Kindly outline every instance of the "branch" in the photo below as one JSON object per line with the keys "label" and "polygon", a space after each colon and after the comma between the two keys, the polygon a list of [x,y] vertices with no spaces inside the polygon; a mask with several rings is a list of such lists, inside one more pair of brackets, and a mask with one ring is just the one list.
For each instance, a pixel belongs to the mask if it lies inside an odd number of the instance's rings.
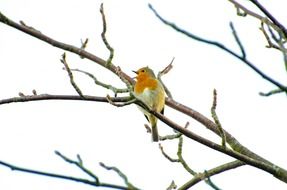
{"label": "branch", "polygon": [[223,129],[221,124],[219,120],[216,112],[217,100],[217,94],[216,89],[214,89],[213,94],[213,103],[211,109],[211,114],[217,127],[219,132],[222,139],[222,145],[225,149],[226,145],[226,136]]}
{"label": "branch", "polygon": [[77,159],[79,160],[75,161],[65,156],[61,153],[59,151],[55,151],[55,154],[62,158],[65,161],[71,164],[73,164],[77,166],[79,168],[85,173],[87,174],[94,179],[96,184],[99,184],[100,182],[98,177],[85,167],[84,168],[83,162],[80,156],[81,155],[77,155]]}
{"label": "branch", "polygon": [[[174,129],[180,132],[186,136],[198,142],[218,151],[240,160],[248,164],[261,169],[268,172],[272,174],[277,178],[283,181],[287,182],[287,172],[283,169],[258,156],[258,158],[261,158],[261,161],[256,160],[245,155],[233,151],[229,149],[226,149],[221,146],[201,137],[181,126],[175,123],[161,114],[151,110],[149,110],[152,114],[159,118],[162,121]],[[48,100],[78,100],[104,102],[108,102],[107,98],[105,97],[85,96],[85,99],[79,96],[59,95],[53,95],[43,94],[41,95],[36,95],[20,97],[16,97],[7,99],[0,100],[0,105],[15,102],[25,102],[29,101]],[[130,100],[130,97],[111,97],[112,100],[116,102],[125,102]],[[251,156],[256,155],[244,147],[242,147],[238,144],[236,145],[244,150],[248,150]],[[230,136],[226,131],[227,140]],[[137,105],[142,106],[142,103]],[[212,126],[215,128],[217,126]],[[178,107],[178,102],[177,105]]]}
{"label": "branch", "polygon": [[[273,164],[267,160],[257,155],[243,146],[231,135],[228,132],[224,131],[226,135],[227,141],[232,148],[238,152],[233,152],[229,149],[225,150],[221,150],[222,148],[221,146],[214,143],[205,139],[200,139],[200,137],[195,134],[184,128],[180,129],[181,126],[177,125],[173,125],[170,121],[165,119],[164,116],[159,115],[158,113],[154,113],[155,115],[163,120],[173,128],[177,129],[181,132],[186,136],[199,142],[203,144],[209,144],[206,146],[212,147],[216,150],[221,151],[229,155],[240,158],[242,153],[246,157],[242,157],[243,161],[249,164],[248,159],[246,158],[250,157],[250,165],[254,166],[260,161],[264,163],[263,166],[259,164],[259,168],[263,167],[269,172],[275,175],[279,179],[283,181],[287,182],[287,171]],[[59,48],[76,54],[95,62],[116,74],[121,79],[128,85],[134,84],[134,80],[123,72],[122,72],[120,68],[112,65],[108,68],[106,65],[106,61],[80,48],[67,44],[57,41],[43,34],[37,30],[33,28],[26,25],[21,25],[11,20],[4,15],[0,11],[0,22],[10,26],[30,35],[35,37],[50,44],[51,45]],[[106,97],[85,96],[85,100],[78,96],[54,95],[47,95],[43,94],[43,95],[32,96],[18,97],[7,99],[0,100],[0,104],[15,102],[22,102],[40,100],[47,100],[51,99],[64,100],[79,100],[92,101],[107,102]],[[211,130],[215,133],[219,135],[218,129],[214,123],[200,113],[169,98],[166,98],[166,104],[172,108],[190,116]],[[130,97],[122,97],[120,98],[115,98],[111,99],[115,102],[118,101],[122,101],[124,102],[130,100]],[[217,42],[218,47],[223,46],[221,47],[226,48],[224,46],[218,43]],[[240,57],[236,53],[236,54],[240,60]],[[255,162],[252,163],[253,159]],[[241,154],[237,153],[240,152]]]}
{"label": "branch", "polygon": [[123,186],[107,183],[101,183],[94,181],[88,180],[86,179],[69,176],[58,174],[57,174],[46,172],[35,170],[25,168],[16,166],[8,163],[6,162],[0,161],[0,165],[2,165],[11,169],[12,170],[28,173],[45,176],[50,177],[67,180],[70,181],[78,182],[86,184],[93,186],[100,187],[104,187],[118,189],[127,190],[131,190],[128,188]]}
{"label": "branch", "polygon": [[244,56],[241,56],[236,53],[230,49],[226,47],[222,44],[218,42],[210,40],[208,40],[193,34],[179,27],[175,24],[171,22],[168,21],[159,15],[159,13],[153,8],[151,4],[149,4],[149,7],[153,12],[158,19],[160,19],[160,21],[169,26],[178,32],[183,34],[194,40],[201,42],[218,47],[220,49],[230,54],[243,62],[258,74],[266,80],[273,84],[279,88],[287,92],[287,87],[283,85],[267,75],[258,68],[252,63],[246,59],[245,58]]}
{"label": "branch", "polygon": [[[85,49],[87,46],[89,40],[87,37],[84,42],[81,38],[81,47],[79,47],[83,50],[85,50]],[[80,58],[84,59],[84,57],[80,56]]]}
{"label": "branch", "polygon": [[10,19],[0,12],[0,21],[4,24],[8,25],[25,33],[32,36],[53,46],[76,54],[80,56],[81,57],[86,58],[98,64],[111,71],[120,77],[125,79],[123,82],[131,84],[135,83],[134,82],[134,80],[122,71],[119,71],[119,68],[111,64],[108,65],[106,61],[101,58],[96,56],[89,52],[81,48],[58,41],[53,39],[48,36],[45,35],[39,31],[33,28],[26,25],[22,25],[17,23]]}
{"label": "branch", "polygon": [[173,58],[169,65],[164,68],[163,70],[158,73],[157,77],[158,79],[162,84],[164,88],[166,95],[170,98],[172,98],[172,94],[171,93],[164,83],[163,82],[161,78],[161,77],[169,72],[173,67],[172,62],[173,64],[174,59],[175,58]]}
{"label": "branch", "polygon": [[[199,181],[196,182],[198,182],[207,178],[209,179],[206,183],[215,189],[218,189],[211,181],[209,178],[211,176],[228,170],[228,168],[223,169],[225,168],[223,167],[217,168],[217,173],[214,173],[213,170],[209,170],[212,172],[210,174],[206,172],[204,173],[206,173],[203,177],[202,174],[198,173],[191,169],[189,165],[187,164],[182,155],[183,138],[181,136],[179,139],[178,145],[178,149],[177,154],[178,158],[172,158],[166,153],[165,152],[161,144],[159,144],[159,147],[163,155],[171,162],[176,162],[181,163],[181,164],[187,172],[193,176],[194,176],[193,179],[196,178],[196,179],[199,178]],[[183,186],[178,189],[187,189],[192,186],[193,185],[195,185],[195,183],[189,186],[190,183],[185,183],[187,184]],[[229,169],[233,169],[231,168],[229,168]],[[188,185],[188,188],[187,187]]]}
{"label": "branch", "polygon": [[70,82],[78,94],[83,98],[84,98],[84,96],[81,90],[75,82],[74,79],[73,75],[70,69],[66,60],[66,55],[65,53],[62,55],[62,59],[60,61],[64,64],[65,68],[65,69],[67,72],[70,79]]}
{"label": "branch", "polygon": [[234,35],[235,40],[237,43],[241,51],[241,55],[242,53],[241,57],[245,60],[246,60],[246,53],[244,47],[241,42],[238,35],[237,34],[237,33],[234,27],[232,22],[229,23],[231,24],[229,24],[232,31],[233,37]]}
{"label": "branch", "polygon": [[219,166],[209,170],[203,173],[199,173],[196,175],[189,181],[180,187],[178,190],[183,190],[188,189],[196,184],[201,181],[214,175],[224,172],[228,170],[234,169],[241,166],[245,165],[245,163],[241,161],[237,160],[236,161],[230,162]]}
{"label": "branch", "polygon": [[[251,16],[258,19],[268,25],[272,26],[276,31],[280,30],[278,26],[274,24],[274,23],[265,17],[262,16],[248,9],[234,0],[227,0],[230,2],[236,7],[237,11],[237,13],[238,13],[238,10],[243,10],[245,14],[243,16],[250,15]],[[241,16],[243,15],[238,14],[240,16]]]}
{"label": "branch", "polygon": [[[106,97],[102,97],[85,95],[85,99],[82,98],[82,97],[75,95],[57,95],[45,94],[42,94],[38,95],[24,96],[9,98],[0,100],[0,105],[5,104],[21,102],[39,101],[48,100],[72,100],[89,101],[100,102],[104,102],[108,103],[108,101]],[[110,99],[114,102],[126,102],[130,100],[130,97],[110,97]]]}
{"label": "branch", "polygon": [[[221,146],[192,132],[185,128],[175,123],[163,115],[159,113],[152,110],[148,111],[158,118],[163,122],[172,128],[180,132],[189,138],[194,140],[213,149],[223,153],[237,159],[242,161],[250,165],[263,170],[269,173],[275,175],[273,176],[281,180],[285,182],[287,182],[287,172],[285,169],[281,168],[262,158],[241,145],[240,144],[236,139],[229,139],[231,142],[234,149],[238,149],[241,153],[232,150]],[[231,137],[233,137],[224,131],[227,139]],[[207,120],[207,118],[203,117],[205,118],[200,118],[205,120]],[[245,150],[248,155],[244,154]],[[213,125],[215,124],[209,120],[212,124]],[[238,142],[238,145],[233,143]],[[217,129],[216,129],[217,133],[219,133]],[[254,157],[258,158],[260,159],[255,159]],[[214,127],[216,128],[216,126],[212,126]],[[142,106],[141,104],[138,105]],[[184,107],[186,106],[181,105]],[[149,108],[144,108],[147,109]]]}
{"label": "branch", "polygon": [[259,95],[264,96],[270,96],[276,94],[278,94],[283,92],[285,92],[280,89],[274,89],[276,90],[272,90],[268,92],[264,93],[265,92],[260,92]]}
{"label": "branch", "polygon": [[102,39],[105,45],[110,52],[110,54],[108,60],[106,62],[107,67],[110,67],[112,65],[112,61],[114,54],[114,50],[109,43],[106,37],[106,33],[107,29],[106,24],[105,14],[104,12],[103,3],[101,3],[100,12],[102,16],[103,28],[102,35],[101,33]]}
{"label": "branch", "polygon": [[109,84],[104,83],[100,81],[92,74],[86,71],[85,71],[78,69],[71,69],[71,71],[74,71],[82,73],[87,75],[88,76],[93,79],[94,83],[102,87],[110,90],[113,91],[113,92],[115,96],[116,97],[118,93],[125,93],[129,92],[129,89],[127,88],[117,88]]}
{"label": "branch", "polygon": [[273,15],[260,3],[256,0],[250,0],[253,4],[257,6],[269,19],[284,33],[285,39],[287,38],[287,30]]}
{"label": "branch", "polygon": [[100,166],[101,166],[106,169],[109,170],[115,171],[124,181],[127,186],[130,190],[139,190],[139,189],[135,187],[135,186],[130,183],[126,175],[122,172],[116,167],[114,167],[108,166],[101,162],[100,161]]}

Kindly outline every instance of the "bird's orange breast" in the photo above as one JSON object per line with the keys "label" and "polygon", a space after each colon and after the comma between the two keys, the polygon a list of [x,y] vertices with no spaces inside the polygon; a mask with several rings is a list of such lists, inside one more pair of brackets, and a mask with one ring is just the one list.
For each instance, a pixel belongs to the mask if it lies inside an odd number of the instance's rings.
{"label": "bird's orange breast", "polygon": [[143,78],[138,77],[134,87],[134,92],[138,94],[141,93],[147,88],[150,90],[154,90],[156,89],[158,84],[157,82],[158,81],[154,79],[149,77]]}

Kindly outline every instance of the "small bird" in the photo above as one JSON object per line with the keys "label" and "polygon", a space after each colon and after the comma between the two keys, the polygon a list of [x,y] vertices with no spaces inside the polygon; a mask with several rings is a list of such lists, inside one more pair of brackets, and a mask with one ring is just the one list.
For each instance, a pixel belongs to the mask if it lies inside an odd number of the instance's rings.
{"label": "small bird", "polygon": [[[136,82],[134,86],[134,95],[148,106],[153,110],[157,112],[161,112],[163,114],[165,102],[165,91],[162,84],[161,83],[156,77],[153,71],[153,70],[148,67],[144,67],[132,72],[134,72],[137,74],[136,78]],[[151,125],[152,141],[156,143],[159,139],[158,131],[157,126],[157,119],[156,117],[145,110],[143,108],[139,107],[139,108],[145,115],[145,116]]]}

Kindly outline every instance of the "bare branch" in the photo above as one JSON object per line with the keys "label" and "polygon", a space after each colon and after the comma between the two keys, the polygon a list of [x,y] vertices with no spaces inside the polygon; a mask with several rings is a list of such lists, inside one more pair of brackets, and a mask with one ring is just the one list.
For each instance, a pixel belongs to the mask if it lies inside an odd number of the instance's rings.
{"label": "bare branch", "polygon": [[276,90],[272,90],[268,92],[264,93],[265,92],[260,92],[259,95],[264,96],[270,96],[276,94],[282,93],[285,92],[280,89],[274,89]]}
{"label": "bare branch", "polygon": [[171,140],[173,140],[178,138],[183,135],[180,133],[176,133],[174,134],[162,136],[159,137],[160,141]]}
{"label": "bare branch", "polygon": [[283,32],[285,40],[287,37],[287,30],[273,15],[260,3],[256,0],[250,0],[253,4],[257,6],[269,19]]}
{"label": "bare branch", "polygon": [[181,137],[183,136],[179,137],[178,148],[177,155],[180,162],[187,172],[188,171],[191,175],[195,175],[196,173],[195,171],[191,169],[184,159],[182,155],[183,138],[184,137]]}
{"label": "bare branch", "polygon": [[237,43],[241,51],[242,56],[241,54],[241,56],[245,61],[246,57],[246,53],[244,48],[234,27],[232,22],[230,22],[230,27],[232,31],[233,37],[234,35],[235,40]]}
{"label": "bare branch", "polygon": [[239,55],[230,49],[226,47],[222,44],[218,42],[210,40],[208,40],[193,34],[179,27],[175,24],[171,22],[168,21],[159,15],[159,13],[153,8],[151,4],[149,4],[149,8],[152,10],[156,17],[160,19],[163,23],[169,26],[178,32],[183,34],[187,36],[192,39],[211,45],[213,45],[226,52],[230,54],[243,62],[258,74],[266,80],[273,84],[279,88],[287,92],[287,87],[278,82],[263,72],[252,63],[243,57]]}
{"label": "bare branch", "polygon": [[111,90],[115,95],[116,98],[117,96],[117,94],[120,93],[125,93],[129,92],[129,89],[127,88],[117,88],[109,84],[104,83],[100,81],[92,74],[86,71],[85,71],[78,69],[71,69],[71,71],[74,71],[79,72],[85,74],[94,80],[94,83],[104,88]]}
{"label": "bare branch", "polygon": [[89,39],[87,37],[84,42],[81,38],[81,49],[85,49],[87,46]]}
{"label": "bare branch", "polygon": [[0,12],[0,22],[1,22],[14,28],[30,35],[53,46],[76,54],[80,56],[88,59],[106,68],[114,73],[120,77],[120,79],[126,79],[122,81],[128,85],[135,83],[134,82],[134,80],[122,71],[119,74],[119,68],[111,64],[107,65],[107,62],[101,58],[94,55],[85,50],[72,45],[66,44],[62,42],[53,39],[48,36],[47,36],[35,29],[34,28],[19,24],[10,19]]}
{"label": "bare branch", "polygon": [[110,54],[108,60],[106,62],[107,67],[110,67],[112,63],[112,61],[114,54],[114,50],[109,43],[106,37],[106,33],[107,29],[106,25],[106,21],[103,5],[103,3],[102,3],[100,8],[100,12],[102,16],[103,28],[102,35],[101,33],[102,39],[105,45],[110,52]]}
{"label": "bare branch", "polygon": [[[0,100],[0,105],[4,104],[20,102],[40,101],[43,100],[71,100],[90,101],[101,102],[105,102],[107,103],[108,101],[106,97],[91,96],[85,95],[85,99],[82,98],[82,97],[75,95],[57,95],[45,94],[41,94],[39,95],[33,95],[16,97],[4,99]],[[114,102],[126,102],[130,100],[130,97],[110,97],[110,99]]]}
{"label": "bare branch", "polygon": [[273,26],[271,27],[275,29],[276,30],[280,30],[277,25],[276,25],[271,21],[265,17],[262,16],[248,9],[239,3],[235,0],[227,0],[230,2],[236,7],[237,13],[240,17],[241,16],[243,15],[238,14],[238,10],[243,10],[244,14],[243,16],[250,15],[251,16],[258,19],[263,22],[267,24],[268,25]]}
{"label": "bare branch", "polygon": [[135,103],[137,100],[138,102],[138,100],[131,97],[130,97],[128,101],[124,102],[114,102],[112,98],[113,97],[111,97],[108,95],[107,94],[106,98],[109,104],[110,103],[112,105],[113,105],[117,107],[121,107]]}
{"label": "bare branch", "polygon": [[183,190],[188,189],[196,184],[201,181],[212,176],[229,170],[234,169],[241,166],[245,165],[245,163],[241,161],[237,160],[236,161],[230,162],[219,166],[209,170],[203,173],[204,174],[200,173],[196,174],[191,180],[187,182],[178,189],[179,190]]}
{"label": "bare branch", "polygon": [[115,171],[124,181],[124,182],[127,186],[129,190],[139,190],[139,189],[129,182],[129,181],[126,175],[122,172],[116,167],[110,166],[105,165],[104,163],[100,162],[100,166],[101,166],[106,169],[109,170]]}
{"label": "bare branch", "polygon": [[70,82],[78,94],[83,98],[85,98],[83,94],[77,84],[75,83],[73,75],[70,69],[66,60],[66,56],[65,52],[62,56],[62,59],[60,61],[64,64],[65,68],[65,69],[67,72],[70,79]]}
{"label": "bare branch", "polygon": [[164,83],[163,82],[161,78],[162,76],[166,74],[171,70],[173,66],[172,64],[174,60],[174,58],[173,58],[169,65],[164,68],[163,70],[158,73],[157,77],[158,79],[162,84],[164,88],[166,95],[170,98],[172,98],[172,94],[171,93]]}
{"label": "bare branch", "polygon": [[28,173],[33,174],[50,177],[67,180],[70,181],[78,182],[86,184],[93,186],[100,187],[104,187],[118,189],[127,190],[131,190],[128,188],[123,186],[107,183],[97,183],[97,182],[81,178],[80,178],[69,176],[58,174],[46,172],[35,170],[25,168],[16,166],[8,163],[6,162],[0,161],[0,165],[2,165],[9,168],[14,171],[18,171]]}
{"label": "bare branch", "polygon": [[[181,164],[187,172],[193,176],[195,177],[193,178],[198,178],[200,175],[199,181],[202,180],[206,179],[204,178],[208,178],[211,176],[206,175],[206,177],[202,177],[201,178],[202,174],[198,173],[191,169],[189,165],[187,164],[182,155],[182,151],[183,139],[181,136],[179,139],[178,145],[178,149],[177,154],[178,158],[172,158],[166,153],[165,152],[161,144],[159,144],[159,147],[161,151],[164,156],[165,157],[171,162],[176,162],[181,163]],[[216,189],[214,183],[213,184],[209,178],[209,181],[206,183],[209,185],[215,189]],[[189,189],[187,188],[182,188],[185,189]],[[188,182],[187,185],[189,184]],[[194,185],[193,183],[192,185]],[[190,185],[189,187],[191,187]]]}
{"label": "bare branch", "polygon": [[[216,144],[206,139],[201,139],[200,137],[186,129],[180,126],[175,124],[160,114],[152,111],[149,111],[169,125],[173,128],[179,131],[188,137],[217,150],[240,159],[248,164],[252,165],[259,168],[264,168],[264,170],[272,174],[279,179],[283,181],[287,182],[287,171],[275,165],[252,152],[245,147],[240,144],[235,138],[225,131],[227,141],[231,146],[235,150],[241,153],[241,154],[228,149],[222,149],[222,146]],[[59,48],[69,51],[84,57],[93,61],[110,70],[120,77],[128,86],[134,83],[134,80],[120,70],[120,68],[113,65],[107,67],[106,61],[86,51],[76,47],[55,40],[30,27],[24,26],[16,23],[0,13],[0,22],[8,25],[37,38]],[[215,124],[206,117],[188,107],[181,104],[169,98],[166,98],[166,104],[171,107],[177,110],[190,116],[199,122],[203,124],[209,129],[216,133],[219,134],[218,130]],[[84,100],[79,96],[73,96],[55,95],[57,96],[49,95],[39,95],[35,96],[29,96],[12,98],[8,99],[0,100],[0,104],[15,102],[55,99]],[[107,102],[106,97],[99,97],[85,96],[85,101],[96,101]],[[128,101],[130,97],[125,97],[123,98],[116,98],[112,99],[113,101],[122,100]],[[233,56],[237,55],[239,59],[243,59],[238,55],[236,54]],[[220,44],[217,45],[220,47]],[[244,154],[245,156],[240,155]]]}
{"label": "bare branch", "polygon": [[[85,49],[87,46],[89,40],[87,37],[84,42],[81,38],[81,47],[79,47],[83,50],[85,50]],[[84,59],[83,55],[82,57],[81,55],[80,58]]]}
{"label": "bare branch", "polygon": [[159,143],[159,147],[161,151],[161,152],[166,159],[167,159],[171,162],[179,162],[181,161],[177,158],[173,158],[168,155],[164,150],[163,146]]}
{"label": "bare branch", "polygon": [[215,88],[213,91],[213,103],[211,108],[211,112],[212,118],[213,118],[216,125],[219,131],[220,135],[222,139],[222,145],[225,149],[226,145],[226,136],[223,129],[221,124],[219,120],[216,112],[217,100],[217,92]]}
{"label": "bare branch", "polygon": [[[176,130],[180,132],[189,138],[190,138],[213,149],[226,154],[232,157],[242,161],[250,165],[263,170],[274,175],[274,177],[275,177],[283,181],[287,182],[287,172],[285,169],[281,168],[262,158],[261,159],[260,161],[253,158],[227,148],[228,147],[225,148],[215,143],[196,134],[177,124],[172,121],[163,115],[153,110],[147,110],[161,120],[163,122],[171,127]],[[256,156],[260,158],[259,156],[249,151],[249,152],[252,156]],[[241,150],[242,149],[249,150],[244,147],[239,146]],[[234,148],[238,149],[238,147]],[[234,146],[238,146],[238,144],[237,145]]]}
{"label": "bare branch", "polygon": [[261,22],[261,25],[260,29],[262,32],[268,43],[269,44],[265,47],[270,48],[274,48],[278,50],[280,50],[279,46],[278,46],[273,43],[272,42],[264,27],[264,22]]}
{"label": "bare branch", "polygon": [[67,162],[71,164],[73,164],[77,166],[79,168],[85,173],[94,179],[96,184],[99,184],[100,182],[98,177],[85,167],[84,168],[83,162],[80,156],[81,155],[77,155],[78,161],[75,161],[65,156],[61,153],[59,151],[55,151],[56,156],[57,155]]}

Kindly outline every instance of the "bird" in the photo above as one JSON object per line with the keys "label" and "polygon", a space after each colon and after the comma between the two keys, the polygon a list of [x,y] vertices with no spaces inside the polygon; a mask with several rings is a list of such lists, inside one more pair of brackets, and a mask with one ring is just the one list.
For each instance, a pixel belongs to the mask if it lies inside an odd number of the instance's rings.
{"label": "bird", "polygon": [[[152,69],[151,70],[148,66],[140,68],[136,71],[132,71],[137,74],[136,79],[136,81],[134,87],[134,96],[138,99],[140,100],[147,105],[151,109],[154,111],[159,112],[163,114],[164,110],[165,100],[165,92],[164,88],[162,84],[156,77]],[[151,125],[151,129],[152,139],[153,142],[157,142],[159,141],[159,137],[157,125],[157,118],[152,114],[148,112],[144,109],[142,107],[138,106],[139,108],[144,114],[147,119]]]}

